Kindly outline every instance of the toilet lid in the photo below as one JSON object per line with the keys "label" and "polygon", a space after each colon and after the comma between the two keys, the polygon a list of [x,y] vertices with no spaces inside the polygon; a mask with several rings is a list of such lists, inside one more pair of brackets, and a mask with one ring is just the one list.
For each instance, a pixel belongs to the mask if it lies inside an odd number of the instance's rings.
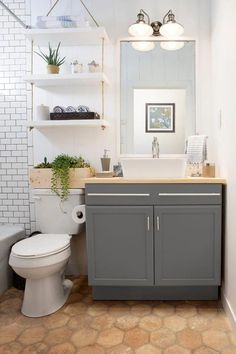
{"label": "toilet lid", "polygon": [[12,247],[12,251],[16,256],[28,258],[26,257],[40,257],[48,255],[57,253],[69,247],[71,235],[70,237],[68,234],[38,234],[38,235],[22,240],[18,242]]}

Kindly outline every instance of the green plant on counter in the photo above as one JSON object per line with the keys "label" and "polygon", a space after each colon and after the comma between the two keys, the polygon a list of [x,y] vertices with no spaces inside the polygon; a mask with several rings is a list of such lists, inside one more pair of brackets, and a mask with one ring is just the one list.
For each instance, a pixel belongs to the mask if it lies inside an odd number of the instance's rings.
{"label": "green plant on counter", "polygon": [[52,166],[52,164],[47,161],[47,157],[44,157],[44,161],[33,168],[51,168]]}
{"label": "green plant on counter", "polygon": [[52,49],[50,43],[49,44],[49,53],[47,54],[43,53],[40,48],[39,46],[39,49],[40,53],[38,52],[34,52],[38,55],[45,61],[46,61],[48,65],[54,65],[58,67],[62,65],[65,61],[65,57],[61,59],[59,54],[59,50],[61,42],[60,41],[56,49]]}
{"label": "green plant on counter", "polygon": [[70,168],[90,168],[90,164],[84,160],[81,156],[79,157],[71,157],[65,154],[60,154],[62,155],[57,156],[53,162],[52,163],[52,170],[51,189],[54,193],[60,197],[61,201],[65,201],[68,197],[69,193],[69,183],[70,185],[69,172]]}

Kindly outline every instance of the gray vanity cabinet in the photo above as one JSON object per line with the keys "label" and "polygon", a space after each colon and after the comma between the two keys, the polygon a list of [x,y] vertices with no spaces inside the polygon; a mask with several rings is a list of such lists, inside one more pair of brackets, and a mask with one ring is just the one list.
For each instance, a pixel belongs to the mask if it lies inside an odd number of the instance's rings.
{"label": "gray vanity cabinet", "polygon": [[86,210],[87,224],[87,235],[89,235],[88,250],[88,257],[89,261],[88,265],[89,283],[92,285],[132,285],[149,286],[154,284],[153,245],[153,206],[87,206]]}
{"label": "gray vanity cabinet", "polygon": [[218,298],[218,290],[221,283],[221,262],[222,184],[171,184],[135,184],[86,184],[86,224],[88,259],[88,269],[89,283],[93,288],[93,299],[128,299],[138,300],[142,299],[155,300],[205,300]]}
{"label": "gray vanity cabinet", "polygon": [[155,284],[164,286],[173,285],[171,286],[206,285],[220,285],[221,263],[221,205],[173,205],[171,206],[159,206],[155,207],[154,218],[156,224],[154,241],[155,245]]}

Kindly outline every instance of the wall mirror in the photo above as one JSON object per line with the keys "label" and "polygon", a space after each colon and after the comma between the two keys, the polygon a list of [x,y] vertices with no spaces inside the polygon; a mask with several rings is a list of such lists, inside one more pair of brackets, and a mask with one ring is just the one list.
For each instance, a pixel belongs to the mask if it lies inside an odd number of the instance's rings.
{"label": "wall mirror", "polygon": [[120,152],[121,156],[128,155],[136,155],[151,154],[151,145],[154,135],[158,138],[160,145],[160,154],[184,154],[186,138],[190,135],[195,134],[196,126],[195,72],[195,41],[188,41],[182,42],[183,47],[177,50],[167,50],[168,42],[162,41],[156,41],[152,50],[146,51],[142,51],[135,49],[137,43],[128,41],[120,41]]}

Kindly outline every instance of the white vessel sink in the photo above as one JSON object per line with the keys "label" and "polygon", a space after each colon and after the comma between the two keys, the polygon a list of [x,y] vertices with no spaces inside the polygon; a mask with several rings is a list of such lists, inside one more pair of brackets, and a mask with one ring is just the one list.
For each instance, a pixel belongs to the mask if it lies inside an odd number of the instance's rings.
{"label": "white vessel sink", "polygon": [[186,163],[186,159],[180,157],[178,158],[173,158],[122,158],[121,163],[123,171],[123,176],[126,178],[138,178],[136,179],[145,178],[183,178],[185,175]]}

